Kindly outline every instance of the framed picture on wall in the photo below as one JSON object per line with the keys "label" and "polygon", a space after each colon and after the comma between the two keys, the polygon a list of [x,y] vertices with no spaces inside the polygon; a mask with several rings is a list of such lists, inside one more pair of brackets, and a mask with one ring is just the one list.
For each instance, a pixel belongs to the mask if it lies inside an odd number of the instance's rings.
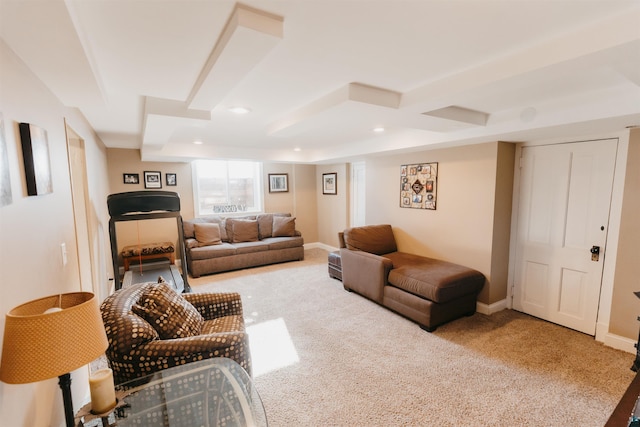
{"label": "framed picture on wall", "polygon": [[166,185],[169,186],[177,186],[177,174],[175,173],[166,173],[165,175]]}
{"label": "framed picture on wall", "polygon": [[19,128],[20,132],[27,189],[27,195],[34,196],[48,194],[53,192],[48,142],[46,130],[29,123],[20,123]]}
{"label": "framed picture on wall", "polygon": [[269,193],[282,192],[288,192],[288,174],[284,173],[280,174],[268,174],[269,182]]}
{"label": "framed picture on wall", "polygon": [[323,194],[333,195],[337,195],[337,173],[324,173],[322,178]]}
{"label": "framed picture on wall", "polygon": [[436,210],[437,192],[438,162],[423,163],[408,165],[401,165],[400,172],[400,207],[405,208]]}
{"label": "framed picture on wall", "polygon": [[146,189],[157,189],[162,188],[161,176],[161,172],[157,171],[144,171],[144,183]]}
{"label": "framed picture on wall", "polygon": [[135,173],[124,173],[123,176],[123,183],[126,184],[139,184],[139,174]]}

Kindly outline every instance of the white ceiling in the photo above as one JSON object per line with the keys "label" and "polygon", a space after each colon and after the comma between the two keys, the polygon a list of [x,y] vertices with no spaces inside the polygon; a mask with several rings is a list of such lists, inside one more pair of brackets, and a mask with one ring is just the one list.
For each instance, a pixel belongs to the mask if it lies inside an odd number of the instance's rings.
{"label": "white ceiling", "polygon": [[[329,163],[375,153],[501,140],[526,141],[609,132],[640,123],[640,2],[611,0],[254,0],[240,4],[223,0],[0,0],[0,36],[66,106],[79,108],[108,147],[140,148],[143,160],[187,161],[197,157],[256,159],[287,162]],[[253,111],[239,116],[228,111],[230,106],[247,106]],[[385,132],[373,133],[376,126],[384,126]]]}

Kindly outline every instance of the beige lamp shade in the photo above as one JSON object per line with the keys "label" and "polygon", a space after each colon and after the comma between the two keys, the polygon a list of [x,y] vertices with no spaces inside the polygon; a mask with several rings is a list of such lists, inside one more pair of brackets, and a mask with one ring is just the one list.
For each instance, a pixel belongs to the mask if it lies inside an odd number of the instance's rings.
{"label": "beige lamp shade", "polygon": [[[108,347],[108,343],[97,300],[91,292],[77,292],[46,297],[23,304],[11,310],[6,316],[2,355],[0,362],[0,381],[11,384],[30,383],[52,378],[68,373],[85,365],[102,355]],[[44,313],[52,308],[61,310]]]}

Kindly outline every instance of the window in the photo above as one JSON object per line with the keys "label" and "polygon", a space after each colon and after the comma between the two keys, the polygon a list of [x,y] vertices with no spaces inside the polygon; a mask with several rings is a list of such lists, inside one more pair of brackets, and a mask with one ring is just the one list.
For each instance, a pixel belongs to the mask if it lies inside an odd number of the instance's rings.
{"label": "window", "polygon": [[196,216],[215,214],[244,213],[262,212],[262,198],[261,163],[244,161],[197,160],[193,162],[194,200]]}

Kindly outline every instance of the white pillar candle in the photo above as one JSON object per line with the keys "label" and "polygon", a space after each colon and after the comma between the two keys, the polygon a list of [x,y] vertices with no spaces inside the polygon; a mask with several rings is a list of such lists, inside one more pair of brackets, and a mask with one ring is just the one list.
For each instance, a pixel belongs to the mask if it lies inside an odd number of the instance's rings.
{"label": "white pillar candle", "polygon": [[116,406],[116,400],[113,373],[110,368],[98,370],[89,377],[91,400],[91,409],[94,414],[104,414],[108,412]]}

